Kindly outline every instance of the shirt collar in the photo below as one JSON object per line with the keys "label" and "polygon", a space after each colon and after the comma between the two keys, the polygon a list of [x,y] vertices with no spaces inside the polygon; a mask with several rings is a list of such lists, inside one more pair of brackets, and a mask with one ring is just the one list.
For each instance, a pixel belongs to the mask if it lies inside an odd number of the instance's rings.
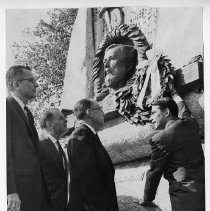
{"label": "shirt collar", "polygon": [[94,134],[97,134],[93,127],[87,123],[83,120],[79,120],[79,122],[78,120],[75,127],[78,127],[82,124],[86,125]]}
{"label": "shirt collar", "polygon": [[177,120],[172,120],[168,121],[165,127],[165,128],[168,127],[172,124],[178,120],[176,119]]}
{"label": "shirt collar", "polygon": [[13,95],[11,96],[15,99],[22,109],[24,111],[25,104],[17,97]]}

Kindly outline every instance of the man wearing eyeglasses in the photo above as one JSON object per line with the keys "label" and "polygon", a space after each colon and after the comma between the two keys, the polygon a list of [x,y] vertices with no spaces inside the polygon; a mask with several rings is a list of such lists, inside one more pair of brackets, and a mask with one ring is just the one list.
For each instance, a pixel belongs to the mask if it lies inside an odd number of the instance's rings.
{"label": "man wearing eyeglasses", "polygon": [[82,99],[75,104],[74,112],[77,122],[75,129],[70,137],[67,148],[69,157],[70,177],[70,196],[69,211],[117,211],[118,207],[114,179],[114,174],[115,172],[113,164],[106,150],[103,146],[97,134],[103,128],[104,122],[104,114],[101,106],[96,101],[88,99]]}
{"label": "man wearing eyeglasses", "polygon": [[7,195],[8,211],[35,211],[48,210],[48,201],[45,182],[40,165],[38,153],[38,135],[34,123],[33,115],[26,106],[29,100],[36,98],[36,92],[37,84],[31,71],[30,67],[18,65],[10,67],[6,74],[6,81],[9,94],[6,100],[6,104],[7,146]]}

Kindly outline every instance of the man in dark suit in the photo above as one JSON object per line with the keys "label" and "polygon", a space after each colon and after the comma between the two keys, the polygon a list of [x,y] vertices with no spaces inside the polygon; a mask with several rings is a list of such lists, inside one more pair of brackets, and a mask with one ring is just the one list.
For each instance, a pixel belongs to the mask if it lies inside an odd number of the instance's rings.
{"label": "man in dark suit", "polygon": [[74,131],[71,135],[67,148],[69,156],[70,170],[70,211],[117,211],[118,207],[114,179],[114,174],[115,172],[113,164],[107,152],[100,141],[97,132],[103,128],[104,122],[104,114],[101,106],[95,101],[88,99],[82,99],[75,104],[74,113],[78,121]]}
{"label": "man in dark suit", "polygon": [[40,119],[40,124],[41,128],[45,130],[46,134],[46,138],[40,142],[39,146],[40,152],[40,157],[41,163],[46,181],[51,200],[51,211],[66,211],[68,202],[68,169],[67,158],[65,153],[59,141],[62,135],[67,129],[67,123],[62,113],[58,109],[52,108],[53,109],[48,109],[43,112]]}
{"label": "man in dark suit", "polygon": [[23,211],[31,211],[48,210],[48,201],[45,183],[40,166],[38,151],[38,135],[34,123],[33,117],[26,105],[28,101],[36,97],[36,92],[37,84],[30,68],[20,65],[14,65],[6,72],[6,79],[9,95],[6,100],[6,126],[7,134],[6,132],[7,140],[7,192],[8,210]]}
{"label": "man in dark suit", "polygon": [[[150,206],[155,198],[156,193],[162,174],[169,182],[169,191],[172,207],[172,211],[205,211],[205,193],[204,158],[201,142],[199,135],[199,128],[197,123],[190,113],[182,99],[179,97],[172,85],[170,85],[172,98],[162,98],[155,101],[152,105],[152,114],[151,119],[156,129],[160,129],[160,131],[154,135],[151,139],[152,154],[151,157],[150,168],[147,173],[147,175],[144,193],[144,202],[141,204],[145,206]],[[178,111],[180,118],[178,119]]]}

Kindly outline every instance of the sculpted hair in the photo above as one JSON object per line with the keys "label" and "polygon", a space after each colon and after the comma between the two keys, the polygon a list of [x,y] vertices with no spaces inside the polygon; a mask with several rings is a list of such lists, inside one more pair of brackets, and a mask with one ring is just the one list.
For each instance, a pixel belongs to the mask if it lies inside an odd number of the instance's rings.
{"label": "sculpted hair", "polygon": [[172,98],[168,97],[163,97],[161,98],[160,98],[151,103],[151,105],[160,106],[158,107],[162,110],[166,110],[164,109],[168,108],[173,116],[177,117],[178,115],[178,107],[176,103]]}
{"label": "sculpted hair", "polygon": [[58,111],[60,110],[56,108],[49,108],[51,109],[46,109],[41,115],[40,119],[39,120],[40,127],[43,129],[46,129],[47,127],[47,122],[51,122],[54,118],[54,114],[57,110]]}
{"label": "sculpted hair", "polygon": [[31,68],[29,66],[17,65],[13,65],[15,66],[10,67],[6,73],[6,83],[7,87],[11,92],[13,89],[13,85],[12,85],[15,80],[23,75],[23,70],[26,69],[31,71]]}
{"label": "sculpted hair", "polygon": [[77,102],[75,106],[74,107],[74,114],[77,119],[80,120],[84,119],[84,117],[86,113],[87,109],[90,109],[92,105],[92,101],[90,99],[84,98],[86,99],[83,99]]}

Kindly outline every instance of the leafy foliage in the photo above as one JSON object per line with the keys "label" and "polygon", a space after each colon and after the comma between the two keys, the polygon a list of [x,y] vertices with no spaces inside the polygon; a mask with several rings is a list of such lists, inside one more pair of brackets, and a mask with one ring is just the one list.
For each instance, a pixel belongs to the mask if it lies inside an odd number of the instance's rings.
{"label": "leafy foliage", "polygon": [[68,51],[72,29],[77,13],[77,9],[50,9],[47,13],[49,17],[49,22],[43,21],[45,20],[40,20],[35,30],[33,31],[29,28],[23,31],[23,35],[27,38],[19,43],[14,43],[13,48],[14,59],[17,64],[21,64],[30,66],[34,70],[39,87],[37,91],[37,97],[35,101],[31,102],[31,109],[36,119],[44,109],[51,107],[59,107],[61,99],[64,78]]}

